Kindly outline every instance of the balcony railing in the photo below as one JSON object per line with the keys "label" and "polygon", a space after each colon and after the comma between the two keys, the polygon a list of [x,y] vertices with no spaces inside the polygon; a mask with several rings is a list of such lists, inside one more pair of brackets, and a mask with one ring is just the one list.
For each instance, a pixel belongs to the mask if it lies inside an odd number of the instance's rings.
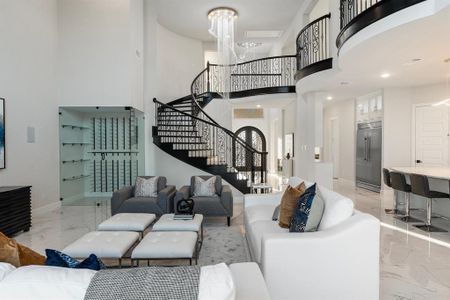
{"label": "balcony railing", "polygon": [[348,39],[359,31],[373,23],[390,15],[401,10],[424,1],[426,0],[340,0],[340,26],[341,30],[336,42],[337,47],[340,48]]}
{"label": "balcony railing", "polygon": [[332,68],[332,61],[329,42],[330,36],[330,22],[331,14],[327,14],[311,22],[303,28],[297,37],[297,70],[296,79],[298,80],[319,71]]}

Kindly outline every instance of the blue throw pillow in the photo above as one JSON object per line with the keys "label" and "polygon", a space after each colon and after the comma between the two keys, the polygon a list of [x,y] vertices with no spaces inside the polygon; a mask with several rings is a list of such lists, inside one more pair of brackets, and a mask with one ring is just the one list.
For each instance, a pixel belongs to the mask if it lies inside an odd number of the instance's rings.
{"label": "blue throw pillow", "polygon": [[291,220],[289,231],[292,232],[305,232],[305,228],[306,226],[313,201],[316,194],[316,183],[305,190],[305,191],[300,197],[298,201]]}
{"label": "blue throw pillow", "polygon": [[46,265],[51,266],[85,269],[98,270],[106,268],[102,261],[94,254],[92,254],[87,258],[81,262],[75,259],[70,256],[59,251],[50,249],[45,249],[47,258],[46,261]]}

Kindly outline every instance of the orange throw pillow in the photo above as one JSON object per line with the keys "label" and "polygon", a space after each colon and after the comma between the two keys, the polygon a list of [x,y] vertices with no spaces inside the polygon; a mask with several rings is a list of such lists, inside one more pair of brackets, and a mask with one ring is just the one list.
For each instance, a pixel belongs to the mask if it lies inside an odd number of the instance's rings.
{"label": "orange throw pillow", "polygon": [[304,182],[301,182],[298,186],[294,187],[288,186],[283,195],[281,201],[280,207],[279,226],[283,228],[289,228],[291,219],[296,206],[299,199],[306,189]]}
{"label": "orange throw pillow", "polygon": [[46,257],[18,243],[14,240],[9,238],[0,232],[0,262],[4,262],[9,263],[17,267],[29,265],[45,265]]}

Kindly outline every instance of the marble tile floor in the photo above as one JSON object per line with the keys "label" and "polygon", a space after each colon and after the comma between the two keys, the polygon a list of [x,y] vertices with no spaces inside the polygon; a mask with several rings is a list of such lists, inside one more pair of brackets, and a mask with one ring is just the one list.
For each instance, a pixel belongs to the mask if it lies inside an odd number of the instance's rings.
{"label": "marble tile floor", "polygon": [[[439,300],[450,299],[450,232],[440,233],[427,233],[416,228],[412,224],[408,224],[398,220],[392,216],[384,214],[384,208],[391,208],[393,204],[393,190],[387,190],[379,194],[357,188],[345,182],[335,181],[334,190],[354,200],[356,208],[361,211],[371,214],[380,219],[381,223],[380,258],[380,299],[411,300],[428,299]],[[433,223],[450,231],[450,222],[438,219],[433,219]],[[424,212],[414,211],[412,215],[422,220],[426,217]]]}
{"label": "marble tile floor", "polygon": [[[336,191],[354,200],[357,209],[373,215],[381,220],[380,273],[380,299],[410,300],[429,299],[450,299],[450,233],[426,233],[408,224],[402,222],[384,213],[384,208],[392,208],[393,191],[386,191],[379,194],[357,188],[346,182],[336,181],[334,187]],[[20,242],[40,252],[47,248],[61,249],[84,234],[95,229],[98,224],[109,216],[109,209],[108,202],[99,201],[100,205],[86,205],[87,199],[78,204],[73,203],[42,215],[34,215],[33,220],[33,226],[30,232],[24,233],[14,237]],[[232,221],[235,230],[239,230],[243,234],[242,204],[237,203],[235,207],[235,216]],[[226,228],[224,218],[212,218],[207,220],[207,226],[214,228]],[[437,219],[432,219],[437,225],[450,230],[450,222]],[[419,218],[423,218],[423,212],[413,212]]]}

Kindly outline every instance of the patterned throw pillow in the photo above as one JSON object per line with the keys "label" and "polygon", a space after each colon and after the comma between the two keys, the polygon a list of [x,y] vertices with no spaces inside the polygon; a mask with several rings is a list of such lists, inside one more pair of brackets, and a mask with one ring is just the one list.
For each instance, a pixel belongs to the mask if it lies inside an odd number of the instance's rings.
{"label": "patterned throw pillow", "polygon": [[316,183],[304,191],[297,203],[296,208],[292,217],[289,229],[290,232],[301,232],[316,231],[321,219],[323,212],[324,208],[323,201],[320,197],[316,197]]}
{"label": "patterned throw pillow", "polygon": [[135,196],[138,197],[157,197],[157,188],[158,184],[159,176],[156,176],[148,179],[141,177],[137,177],[136,179],[135,192]]}
{"label": "patterned throw pillow", "polygon": [[281,200],[280,207],[280,212],[278,220],[279,222],[279,226],[283,228],[289,228],[292,216],[297,204],[299,198],[304,192],[306,188],[304,182],[299,183],[296,187],[288,186],[283,195]]}
{"label": "patterned throw pillow", "polygon": [[214,176],[210,178],[207,180],[205,180],[200,177],[196,176],[195,179],[194,192],[194,196],[212,196],[216,195],[215,182],[216,184],[216,177]]}
{"label": "patterned throw pillow", "polygon": [[106,268],[102,261],[94,254],[92,254],[84,260],[80,262],[70,256],[59,251],[50,249],[45,249],[47,258],[45,264],[48,266],[53,266],[70,268],[81,269],[100,270]]}

